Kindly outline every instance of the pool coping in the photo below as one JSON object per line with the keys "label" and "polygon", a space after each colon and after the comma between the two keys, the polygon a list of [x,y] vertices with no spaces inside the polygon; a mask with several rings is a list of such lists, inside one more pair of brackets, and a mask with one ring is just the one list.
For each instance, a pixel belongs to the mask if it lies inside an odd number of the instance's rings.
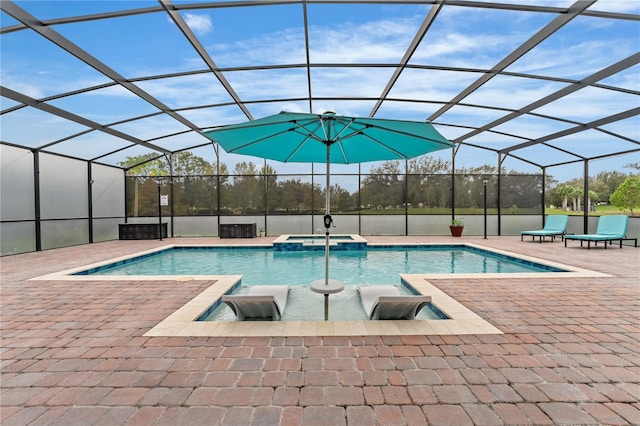
{"label": "pool coping", "polygon": [[[32,278],[27,281],[55,280],[60,281],[157,281],[168,280],[172,281],[211,280],[219,280],[222,275],[72,275],[76,273],[141,256],[177,247],[236,247],[240,248],[255,247],[272,248],[271,242],[261,244],[226,244],[222,245],[202,244],[170,244],[117,257]],[[369,243],[368,247],[407,246],[453,246],[457,245],[470,247],[527,261],[565,270],[567,272],[495,273],[469,274],[464,273],[456,274],[419,274],[432,279],[470,279],[545,278],[558,278],[563,277],[580,278],[609,277],[610,275],[518,253],[514,253],[477,244],[465,242],[466,243],[409,243],[393,244]]]}
{"label": "pool coping", "polygon": [[[562,269],[569,272],[457,274],[400,274],[400,278],[412,286],[421,294],[431,296],[433,304],[451,318],[444,320],[413,320],[299,321],[196,321],[210,306],[241,279],[243,275],[166,275],[148,276],[126,275],[70,275],[92,268],[175,247],[208,247],[212,244],[172,244],[29,279],[36,280],[91,281],[170,281],[181,282],[194,280],[215,282],[143,335],[148,337],[203,336],[215,337],[254,336],[265,337],[288,336],[355,336],[378,335],[452,335],[475,334],[503,334],[500,330],[448,295],[428,280],[433,279],[443,280],[452,279],[503,279],[534,278],[538,279],[557,278],[610,277],[609,275],[525,255],[465,242],[461,243],[431,243],[427,245],[463,245]],[[273,244],[224,244],[228,247],[269,247]],[[372,247],[394,245],[409,246],[419,246],[425,243],[404,243],[400,244],[368,244]]]}

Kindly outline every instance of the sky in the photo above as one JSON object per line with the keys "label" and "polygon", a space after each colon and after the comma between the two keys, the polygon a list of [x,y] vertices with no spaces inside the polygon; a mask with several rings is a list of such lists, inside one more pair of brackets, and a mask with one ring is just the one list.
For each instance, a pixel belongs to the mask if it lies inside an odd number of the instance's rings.
{"label": "sky", "polygon": [[[300,3],[271,6],[192,8],[178,12],[217,67],[254,119],[286,111],[321,113],[330,109],[342,115],[368,116],[395,71],[394,64],[400,62],[429,11],[430,5],[308,4],[309,61],[314,64],[307,76],[303,7]],[[490,69],[551,22],[557,14],[445,6],[411,56],[375,117],[420,120],[434,116],[433,125],[451,141],[465,136],[475,127],[482,126],[570,86],[571,80],[581,80],[640,51],[640,21],[579,16],[507,66],[505,70],[519,75],[497,75],[453,107],[442,113],[439,109],[480,77],[478,70]],[[47,26],[117,74],[129,80],[200,129],[247,121],[248,117],[233,102],[233,98],[194,49],[167,12],[161,10],[132,16]],[[6,31],[1,35],[1,83],[7,88],[172,151],[208,142],[204,137],[119,85],[111,85],[108,77],[32,31]],[[456,167],[496,166],[498,159],[493,149],[501,149],[640,107],[640,65],[636,64],[597,82],[604,86],[583,88],[491,130],[466,139],[456,155]],[[151,152],[122,139],[29,107],[0,114],[1,141],[34,148],[52,144],[46,150],[115,165],[124,158]],[[540,173],[540,166],[576,160],[576,155],[587,158],[635,149],[640,138],[640,120],[637,114],[627,119],[512,152],[529,163],[508,156],[503,167],[525,173]],[[157,8],[160,3],[149,1],[19,1],[15,3],[39,21],[137,8]],[[602,171],[633,172],[623,165],[640,161],[639,152],[589,162],[590,176]],[[599,0],[589,9],[640,15],[640,0]],[[546,172],[561,181],[582,177],[583,162],[549,168]],[[507,3],[568,8],[572,1],[501,1]],[[309,173],[308,165],[269,163],[282,173]],[[232,169],[235,162],[262,160],[223,153],[220,159]],[[18,23],[3,10],[0,20],[3,29]],[[212,146],[193,151],[214,162]],[[18,103],[4,96],[0,106],[4,112]],[[451,151],[443,151],[433,155],[450,161]],[[525,78],[520,74],[564,79]],[[71,97],[47,98],[76,91]],[[312,111],[305,97],[313,95]],[[190,76],[179,73],[203,71]],[[362,165],[364,171],[377,164]],[[352,165],[343,171],[358,171]],[[179,1],[174,4],[199,4]]]}

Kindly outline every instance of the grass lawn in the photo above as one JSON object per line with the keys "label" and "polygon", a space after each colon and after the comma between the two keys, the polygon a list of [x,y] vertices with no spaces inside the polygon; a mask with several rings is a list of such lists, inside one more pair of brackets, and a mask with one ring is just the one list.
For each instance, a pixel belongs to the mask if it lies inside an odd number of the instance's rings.
{"label": "grass lawn", "polygon": [[[615,206],[611,205],[600,205],[596,207],[596,212],[591,212],[588,214],[592,216],[609,215],[630,215],[630,211],[624,211]],[[565,211],[561,209],[555,208],[546,208],[545,211],[546,214],[565,214],[570,215],[581,216],[585,213],[581,212]]]}
{"label": "grass lawn", "polygon": [[[359,212],[334,212],[334,214],[359,214],[366,215],[405,215],[405,208],[389,208],[387,209],[364,209]],[[451,210],[448,208],[408,208],[408,214],[425,215],[451,215]],[[606,205],[596,206],[596,212],[590,212],[589,215],[596,216],[604,215],[625,214],[629,216],[630,212],[621,210],[614,206]],[[503,208],[501,213],[504,215],[535,215],[540,214],[539,208],[520,208],[516,209],[510,208]],[[484,208],[455,208],[455,217],[462,217],[466,215],[483,215]],[[545,214],[565,214],[575,216],[583,216],[583,212],[566,211],[558,208],[546,208]],[[488,208],[487,215],[498,215],[497,208]]]}

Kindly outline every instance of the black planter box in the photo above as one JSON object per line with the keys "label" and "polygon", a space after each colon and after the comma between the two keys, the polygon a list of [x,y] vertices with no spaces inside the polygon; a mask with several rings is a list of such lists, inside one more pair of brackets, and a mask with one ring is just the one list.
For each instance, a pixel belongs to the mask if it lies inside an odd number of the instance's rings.
{"label": "black planter box", "polygon": [[256,238],[257,223],[251,223],[249,224],[219,224],[219,238]]}
{"label": "black planter box", "polygon": [[[152,224],[148,223],[142,224],[125,224],[119,224],[119,240],[132,240],[155,239],[161,239],[158,232],[159,228],[159,224]],[[167,223],[162,223],[162,238],[167,238]]]}

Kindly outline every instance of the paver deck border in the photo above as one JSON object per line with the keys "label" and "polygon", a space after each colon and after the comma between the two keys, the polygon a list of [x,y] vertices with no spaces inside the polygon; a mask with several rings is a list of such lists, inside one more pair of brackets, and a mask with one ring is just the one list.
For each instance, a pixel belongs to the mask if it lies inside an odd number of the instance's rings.
{"label": "paver deck border", "polygon": [[[462,274],[400,274],[401,278],[422,294],[431,296],[434,304],[451,319],[444,320],[417,320],[385,321],[362,320],[354,321],[254,321],[247,323],[232,321],[196,321],[209,307],[241,279],[242,275],[153,275],[107,275],[73,275],[74,273],[178,246],[206,247],[206,244],[173,244],[37,277],[31,280],[114,281],[123,280],[130,281],[167,280],[178,281],[199,280],[216,281],[210,286],[147,332],[145,336],[165,337],[180,336],[204,336],[217,337],[251,336],[270,337],[399,335],[453,335],[476,334],[503,334],[500,330],[470,310],[430,283],[428,279],[491,279],[535,278],[539,279],[552,278],[607,277],[608,275],[568,265],[471,243],[455,243],[562,269],[569,272]],[[271,244],[225,244],[225,246],[244,246],[267,247]],[[425,243],[402,243],[403,246],[420,245]],[[435,243],[429,245],[451,245],[451,243]],[[383,245],[373,243],[372,247]]]}

